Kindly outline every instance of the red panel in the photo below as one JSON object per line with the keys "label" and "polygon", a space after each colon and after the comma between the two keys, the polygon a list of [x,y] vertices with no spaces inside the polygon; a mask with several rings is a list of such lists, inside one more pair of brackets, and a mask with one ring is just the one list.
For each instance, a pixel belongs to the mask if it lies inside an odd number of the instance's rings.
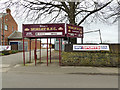
{"label": "red panel", "polygon": [[23,24],[23,37],[64,37],[65,35],[65,24]]}
{"label": "red panel", "polygon": [[25,67],[25,55],[24,44],[24,37],[23,40],[23,63]]}
{"label": "red panel", "polygon": [[47,67],[48,65],[48,37],[47,39]]}
{"label": "red panel", "polygon": [[67,37],[74,37],[83,38],[83,27],[74,25],[67,24]]}

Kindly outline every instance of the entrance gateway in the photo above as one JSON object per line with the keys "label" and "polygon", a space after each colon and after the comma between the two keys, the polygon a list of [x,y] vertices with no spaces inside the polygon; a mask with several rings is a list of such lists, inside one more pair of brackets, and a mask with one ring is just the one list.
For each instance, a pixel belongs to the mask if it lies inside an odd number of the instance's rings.
{"label": "entrance gateway", "polygon": [[[50,46],[51,44],[51,38],[59,38],[59,65],[61,65],[61,48],[60,44],[61,42],[61,38],[69,37],[74,38],[72,37],[81,38],[83,39],[83,27],[70,24],[60,23],[58,24],[23,24],[23,63],[25,66],[25,55],[24,42],[24,38],[26,38],[30,39],[29,60],[30,63],[31,61],[31,39],[35,39],[35,57],[34,55],[35,60],[35,64],[36,66],[37,54],[36,56],[37,42],[37,38],[39,39],[43,38],[47,38],[47,67],[48,65],[48,38],[50,38]],[[51,46],[50,48],[50,64],[51,62]],[[40,49],[40,63],[41,61],[41,48]],[[40,47],[41,47],[41,43],[40,42]]]}

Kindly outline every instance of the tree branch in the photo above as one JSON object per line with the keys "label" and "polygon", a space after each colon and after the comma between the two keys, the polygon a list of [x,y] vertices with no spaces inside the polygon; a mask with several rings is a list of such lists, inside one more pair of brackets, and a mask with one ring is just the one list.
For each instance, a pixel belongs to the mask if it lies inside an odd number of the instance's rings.
{"label": "tree branch", "polygon": [[67,6],[65,2],[61,2],[63,6],[64,7],[66,12],[68,13],[69,12],[69,8]]}
{"label": "tree branch", "polygon": [[41,5],[50,5],[57,8],[61,9],[66,12],[66,10],[60,6],[63,6],[61,5],[56,5],[51,3],[41,2],[41,0],[38,4],[38,2],[33,2],[26,0],[24,1],[31,3],[29,4]]}
{"label": "tree branch", "polygon": [[90,16],[92,14],[101,10],[111,3],[113,0],[110,1],[98,9],[96,9],[92,11],[83,18],[78,24],[79,25],[83,22],[85,22],[83,21],[87,19],[86,18]]}
{"label": "tree branch", "polygon": [[88,10],[82,10],[78,11],[75,15],[75,16],[82,12],[92,12]]}

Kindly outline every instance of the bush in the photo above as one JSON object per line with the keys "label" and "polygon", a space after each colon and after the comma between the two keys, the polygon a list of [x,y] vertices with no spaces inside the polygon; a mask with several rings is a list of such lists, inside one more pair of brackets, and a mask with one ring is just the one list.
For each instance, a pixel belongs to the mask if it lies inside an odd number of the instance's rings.
{"label": "bush", "polygon": [[17,50],[13,50],[12,49],[11,54],[17,53],[19,51]]}
{"label": "bush", "polygon": [[18,53],[18,50],[12,50],[8,51],[2,51],[2,53],[0,55],[7,55],[11,54]]}
{"label": "bush", "polygon": [[9,51],[2,51],[2,55],[9,55],[10,54]]}
{"label": "bush", "polygon": [[118,56],[120,56],[120,54],[107,52],[62,52],[62,56],[61,65],[67,65],[82,66],[84,65],[89,66],[118,66],[120,63],[119,61],[118,63]]}
{"label": "bush", "polygon": [[0,52],[0,56],[3,56],[5,54],[1,53]]}

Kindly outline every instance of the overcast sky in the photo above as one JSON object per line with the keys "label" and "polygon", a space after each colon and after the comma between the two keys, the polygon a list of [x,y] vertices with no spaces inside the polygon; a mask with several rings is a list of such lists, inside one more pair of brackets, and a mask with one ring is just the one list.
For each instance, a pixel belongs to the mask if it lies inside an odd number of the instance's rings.
{"label": "overcast sky", "polygon": [[[99,30],[101,31],[102,41],[106,43],[118,43],[118,23],[112,24],[106,24],[98,21],[97,23],[87,24],[82,24],[83,28],[84,28],[84,32],[90,31]],[[87,43],[92,43],[90,42],[95,43],[100,43],[100,39],[99,32],[96,32],[92,33],[84,34],[84,43],[89,42]],[[15,16],[14,13],[14,7],[11,7],[13,8],[9,8],[11,9],[11,13],[13,17],[14,17],[18,25],[18,31],[22,32],[22,28],[23,20],[21,18],[17,18],[13,16]],[[46,20],[42,20],[41,23],[47,23],[47,21]],[[24,24],[28,24],[26,23],[32,24],[32,22],[26,22],[28,21],[24,22]],[[78,39],[78,43],[82,40]],[[46,40],[44,40],[41,42],[46,42]],[[53,41],[52,41],[53,43],[55,42]]]}
{"label": "overcast sky", "polygon": [[[118,23],[112,24],[108,24],[100,22],[96,22],[98,23],[86,24],[82,25],[84,29],[84,32],[98,30],[102,31],[101,32],[102,41],[106,43],[118,43]],[[90,43],[92,43],[90,42],[95,43],[100,43],[100,37],[99,32],[92,32],[94,33],[90,33],[84,34],[84,43],[87,43],[85,42]],[[21,31],[22,33],[22,27],[23,21],[22,23],[21,19],[16,19],[15,17],[15,19],[18,24],[18,31]],[[31,24],[33,22],[24,22],[24,24],[28,24],[27,23]],[[80,39],[77,40],[79,44],[81,41],[81,39]],[[42,42],[46,42],[45,38],[43,41],[42,39]],[[46,23],[46,21],[42,21],[42,23]],[[55,42],[53,41],[52,41],[53,43]]]}

